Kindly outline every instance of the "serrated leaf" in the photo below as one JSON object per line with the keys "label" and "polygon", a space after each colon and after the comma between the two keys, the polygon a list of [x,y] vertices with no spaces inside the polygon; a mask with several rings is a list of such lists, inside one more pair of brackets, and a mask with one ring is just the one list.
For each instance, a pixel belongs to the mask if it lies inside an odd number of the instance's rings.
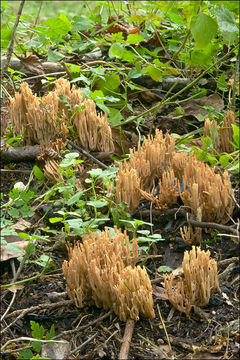
{"label": "serrated leaf", "polygon": [[9,215],[13,218],[19,218],[19,211],[17,209],[13,208],[11,208],[8,212]]}
{"label": "serrated leaf", "polygon": [[36,339],[42,339],[44,334],[44,329],[42,325],[40,327],[39,323],[38,323],[34,321],[30,321],[30,323],[32,331],[32,337]]}
{"label": "serrated leaf", "polygon": [[193,16],[190,23],[190,29],[193,37],[198,47],[203,48],[210,43],[212,39],[215,35],[217,31],[217,23],[209,16],[203,13],[200,13],[200,14]]}

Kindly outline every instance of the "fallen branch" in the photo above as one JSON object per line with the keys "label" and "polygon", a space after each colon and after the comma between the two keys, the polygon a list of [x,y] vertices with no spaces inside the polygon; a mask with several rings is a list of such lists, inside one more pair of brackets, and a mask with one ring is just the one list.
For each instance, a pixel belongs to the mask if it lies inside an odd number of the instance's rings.
{"label": "fallen branch", "polygon": [[130,347],[130,345],[134,328],[135,322],[134,320],[130,319],[128,319],[126,323],[123,339],[123,341],[121,346],[119,355],[118,359],[121,360],[127,360]]}
{"label": "fallen branch", "polygon": [[27,162],[33,161],[37,158],[36,157],[40,155],[40,148],[39,144],[34,146],[14,147],[10,147],[6,150],[2,150],[0,153],[0,157],[2,162],[6,164],[6,163],[10,163]]}

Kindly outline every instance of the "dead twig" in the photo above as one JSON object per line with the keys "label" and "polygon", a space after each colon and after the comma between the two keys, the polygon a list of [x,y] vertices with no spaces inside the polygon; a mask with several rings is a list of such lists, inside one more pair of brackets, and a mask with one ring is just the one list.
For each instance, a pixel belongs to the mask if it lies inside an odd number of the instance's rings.
{"label": "dead twig", "polygon": [[6,62],[4,65],[3,70],[2,68],[1,82],[2,84],[2,81],[4,74],[8,68],[11,58],[13,51],[14,44],[17,27],[20,19],[21,13],[22,15],[22,11],[25,1],[26,0],[22,0],[19,6],[18,13],[15,22],[12,34],[11,39],[7,52],[7,57]]}
{"label": "dead twig", "polygon": [[86,329],[87,328],[92,326],[108,317],[108,316],[112,314],[113,310],[112,309],[106,313],[102,316],[85,325],[69,330],[64,331],[58,335],[53,338],[54,339],[60,338],[66,335],[71,335],[76,332],[79,332]]}
{"label": "dead twig", "polygon": [[51,304],[40,304],[36,306],[33,306],[29,308],[17,310],[5,316],[5,318],[15,317],[15,319],[0,332],[1,335],[7,330],[14,325],[17,321],[23,317],[28,313],[34,311],[44,309],[51,309],[59,307],[67,306],[72,304],[75,302],[72,300],[68,300],[60,302]]}
{"label": "dead twig", "polygon": [[98,164],[101,168],[106,169],[109,167],[107,166],[103,163],[91,155],[88,151],[84,150],[77,145],[73,143],[73,142],[67,139],[63,136],[62,135],[58,135],[63,141],[67,141],[71,146],[77,150],[83,155],[87,157],[93,161],[94,163]]}
{"label": "dead twig", "polygon": [[130,319],[128,319],[126,323],[123,339],[123,341],[121,346],[119,355],[118,359],[121,360],[127,360],[130,347],[130,345],[134,328],[135,322],[134,320]]}
{"label": "dead twig", "polygon": [[71,355],[80,350],[95,338],[98,334],[98,332],[97,332],[89,338],[79,346],[70,352]]}

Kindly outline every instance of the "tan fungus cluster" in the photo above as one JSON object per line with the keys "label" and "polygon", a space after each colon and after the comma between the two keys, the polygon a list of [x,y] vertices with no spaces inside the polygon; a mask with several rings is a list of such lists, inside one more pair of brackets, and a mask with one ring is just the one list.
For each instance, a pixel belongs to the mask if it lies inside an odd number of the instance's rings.
{"label": "tan fungus cluster", "polygon": [[[82,90],[73,85],[71,89],[70,82],[62,77],[55,82],[55,90],[50,92],[41,98],[37,98],[31,91],[27,83],[22,83],[20,87],[20,93],[15,94],[15,98],[10,98],[8,108],[12,122],[14,133],[16,135],[23,134],[23,140],[26,145],[31,145],[37,143],[42,144],[46,144],[58,134],[68,132],[67,127],[71,125],[73,114],[75,114],[73,122],[76,128],[78,135],[78,141],[80,145],[90,150],[94,150],[106,152],[114,152],[114,146],[112,136],[111,129],[107,121],[106,113],[104,116],[97,114],[95,103],[91,100],[82,98]],[[71,112],[67,105],[59,99],[60,95],[65,96],[66,100],[71,107]]]}
{"label": "tan fungus cluster", "polygon": [[139,314],[152,319],[154,315],[151,283],[145,268],[135,267],[138,257],[137,238],[132,241],[132,251],[130,251],[129,239],[126,232],[123,233],[115,227],[115,232],[112,238],[108,229],[99,233],[91,233],[82,237],[82,243],[78,242],[72,247],[68,245],[69,261],[64,260],[63,267],[63,272],[66,279],[67,285],[66,289],[71,299],[73,299],[78,307],[82,307],[87,304],[95,303],[99,307],[106,309],[112,308],[121,321],[125,321],[129,318],[139,320]]}
{"label": "tan fungus cluster", "polygon": [[119,171],[116,178],[116,201],[119,203],[123,201],[127,202],[129,205],[128,209],[131,212],[135,210],[139,203],[141,195],[138,189],[140,188],[145,191],[149,191],[153,188],[155,179],[159,177],[167,167],[170,161],[175,145],[175,139],[167,133],[164,137],[162,131],[157,129],[154,137],[150,136],[144,139],[142,146],[138,145],[138,149],[130,149],[130,157],[129,161],[119,165]]}
{"label": "tan fungus cluster", "polygon": [[217,274],[217,264],[215,260],[210,258],[210,251],[203,251],[198,247],[193,246],[191,252],[185,251],[184,258],[182,263],[184,278],[180,278],[173,275],[164,275],[164,286],[167,292],[169,300],[176,309],[189,315],[192,306],[203,306],[209,303],[211,293],[219,290],[219,284]]}

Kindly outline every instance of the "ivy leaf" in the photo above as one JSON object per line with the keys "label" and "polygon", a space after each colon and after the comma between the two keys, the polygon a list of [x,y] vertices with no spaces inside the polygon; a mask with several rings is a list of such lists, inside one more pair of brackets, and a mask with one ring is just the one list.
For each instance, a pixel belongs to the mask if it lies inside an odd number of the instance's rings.
{"label": "ivy leaf", "polygon": [[234,43],[238,33],[238,29],[235,23],[235,20],[233,14],[227,9],[225,5],[222,4],[215,7],[215,14],[217,19],[218,25],[221,31],[223,36],[223,40],[229,43],[230,44]]}
{"label": "ivy leaf", "polygon": [[217,23],[209,16],[203,13],[200,13],[200,14],[193,16],[190,23],[190,29],[193,37],[196,42],[197,46],[201,47],[199,48],[204,48],[206,45],[210,43],[212,39],[215,35],[217,31]]}

